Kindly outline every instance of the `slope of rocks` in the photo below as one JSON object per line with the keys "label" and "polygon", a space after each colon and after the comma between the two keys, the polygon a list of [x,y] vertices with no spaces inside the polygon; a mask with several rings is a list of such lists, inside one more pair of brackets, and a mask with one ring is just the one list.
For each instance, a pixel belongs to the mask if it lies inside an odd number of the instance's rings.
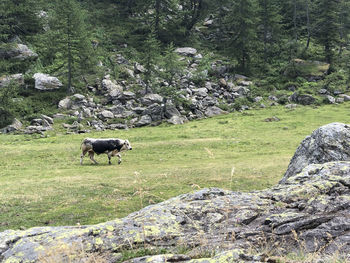
{"label": "slope of rocks", "polygon": [[[0,234],[0,262],[36,262],[44,259],[49,262],[87,262],[93,258],[101,258],[102,262],[121,262],[124,251],[135,251],[140,248],[166,251],[169,253],[131,259],[125,262],[264,262],[273,262],[273,256],[283,255],[295,251],[328,255],[340,254],[349,259],[350,243],[350,161],[332,161],[326,161],[322,163],[308,164],[301,171],[290,174],[280,183],[270,189],[246,193],[235,192],[213,188],[178,196],[156,205],[149,206],[124,218],[92,226],[46,227],[33,228],[23,231],[8,230]],[[344,124],[332,124],[320,128],[314,133],[321,132],[328,135],[322,137],[325,142],[329,141],[338,130],[334,126],[346,128]],[[323,147],[323,155],[328,155],[334,150]],[[179,249],[189,251],[184,255],[178,253]]]}

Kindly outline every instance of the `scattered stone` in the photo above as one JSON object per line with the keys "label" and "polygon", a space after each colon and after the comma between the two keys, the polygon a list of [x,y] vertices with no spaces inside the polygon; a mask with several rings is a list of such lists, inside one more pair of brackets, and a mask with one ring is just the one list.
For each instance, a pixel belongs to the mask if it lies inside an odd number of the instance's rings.
{"label": "scattered stone", "polygon": [[179,55],[192,57],[196,55],[197,54],[197,50],[194,48],[189,47],[186,47],[182,48],[178,48],[174,51],[179,54]]}
{"label": "scattered stone", "polygon": [[328,103],[330,104],[334,104],[336,102],[335,98],[329,95],[328,94],[325,98]]}
{"label": "scattered stone", "polygon": [[58,105],[58,108],[66,110],[71,109],[72,105],[72,101],[69,97],[65,97],[67,98],[61,100]]}
{"label": "scattered stone", "polygon": [[40,73],[36,73],[32,76],[35,80],[35,89],[46,91],[55,90],[60,88],[64,85],[58,80],[58,78],[50,76],[46,74]]}
{"label": "scattered stone", "polygon": [[114,114],[110,111],[106,110],[102,110],[104,111],[100,112],[99,117],[102,119],[110,119],[114,118]]}
{"label": "scattered stone", "polygon": [[227,112],[223,110],[216,106],[214,106],[207,108],[205,111],[205,115],[208,117],[212,117],[217,115],[226,114],[227,114]]}
{"label": "scattered stone", "polygon": [[37,54],[30,49],[26,45],[18,43],[17,43],[10,46],[7,45],[0,48],[0,59],[4,59],[21,60],[21,61],[28,60],[34,60],[38,58],[38,54]]}
{"label": "scattered stone", "polygon": [[152,118],[148,115],[143,115],[139,121],[135,123],[136,128],[137,127],[141,127],[149,125],[152,123]]}
{"label": "scattered stone", "polygon": [[272,117],[271,117],[264,119],[264,122],[279,122],[280,120],[278,117],[274,116]]}
{"label": "scattered stone", "polygon": [[290,96],[289,101],[298,103],[299,104],[306,105],[310,105],[314,103],[315,103],[316,99],[312,96],[307,94],[300,95],[296,92],[292,95]]}
{"label": "scattered stone", "polygon": [[19,120],[15,118],[12,123],[11,125],[6,126],[6,127],[1,129],[0,132],[4,134],[15,132],[21,130],[23,125]]}
{"label": "scattered stone", "polygon": [[142,98],[141,99],[141,103],[146,106],[149,106],[155,103],[161,104],[163,101],[163,97],[157,94],[147,94]]}

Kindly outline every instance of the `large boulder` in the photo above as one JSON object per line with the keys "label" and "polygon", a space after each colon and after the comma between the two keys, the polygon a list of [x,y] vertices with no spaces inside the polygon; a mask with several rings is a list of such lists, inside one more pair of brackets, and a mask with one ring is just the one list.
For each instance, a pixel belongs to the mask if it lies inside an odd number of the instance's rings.
{"label": "large boulder", "polygon": [[308,94],[299,94],[296,92],[289,97],[289,99],[292,103],[293,102],[304,105],[310,105],[314,103],[315,103],[316,99],[312,96]]}
{"label": "large boulder", "polygon": [[[192,263],[198,262],[275,262],[270,257],[293,252],[312,253],[324,253],[322,262],[327,262],[327,255],[340,254],[349,259],[350,243],[350,220],[349,216],[350,200],[350,162],[332,162],[330,163],[309,165],[302,172],[287,179],[286,183],[277,185],[270,189],[248,193],[234,192],[215,188],[205,189],[195,192],[178,196],[158,204],[149,206],[124,218],[89,226],[49,227],[37,227],[22,231],[8,230],[0,234],[0,262],[40,262],[41,258],[48,262],[66,262],[67,257],[73,262],[87,262],[102,255],[106,262],[117,262],[118,253],[145,248],[152,251],[166,250],[170,252],[189,251],[187,255],[169,256],[173,261],[162,261],[167,255],[161,255],[132,260],[128,262],[176,262],[176,258],[182,262]],[[221,251],[211,260],[203,257],[203,251],[208,252]],[[269,248],[267,255],[265,248]]]}
{"label": "large boulder", "polygon": [[29,60],[34,60],[38,58],[38,54],[37,54],[30,49],[26,45],[18,43],[15,44],[13,44],[0,47],[0,59],[5,59],[22,60],[20,61]]}
{"label": "large boulder", "polygon": [[59,79],[58,78],[41,73],[35,73],[33,76],[33,77],[35,81],[35,89],[46,91],[54,90],[58,89],[64,85],[59,81]]}
{"label": "large boulder", "polygon": [[308,164],[320,164],[335,161],[350,161],[350,126],[340,123],[332,123],[321,127],[314,131],[311,135],[306,137],[299,146],[296,151],[281,182],[286,182],[288,178],[295,175],[303,170]]}
{"label": "large boulder", "polygon": [[208,117],[212,117],[217,115],[226,114],[227,114],[227,112],[223,110],[216,106],[214,106],[207,108],[205,111],[205,115]]}

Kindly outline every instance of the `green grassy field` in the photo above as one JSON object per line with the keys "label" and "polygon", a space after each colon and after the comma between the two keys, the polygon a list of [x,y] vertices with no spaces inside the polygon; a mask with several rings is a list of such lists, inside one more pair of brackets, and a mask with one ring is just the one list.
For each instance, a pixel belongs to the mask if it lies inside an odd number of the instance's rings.
{"label": "green grassy field", "polygon": [[[95,132],[87,135],[67,135],[50,132],[49,137],[35,139],[30,136],[18,135],[0,135],[0,230],[24,228],[48,225],[62,225],[93,224],[124,216],[145,206],[162,201],[180,194],[207,187],[217,187],[241,191],[246,191],[266,188],[275,184],[281,179],[296,148],[304,137],[320,126],[332,122],[350,122],[350,104],[318,107],[301,107],[293,111],[280,107],[237,113],[192,122],[179,126],[165,125],[120,131]],[[83,166],[79,165],[81,140],[86,137],[111,137],[128,138],[134,149],[124,154],[122,165],[117,165],[117,159],[112,159],[113,165],[109,165],[106,154],[95,157],[100,164],[92,165],[86,156]],[[266,122],[262,120],[274,116],[280,118],[281,122]]]}

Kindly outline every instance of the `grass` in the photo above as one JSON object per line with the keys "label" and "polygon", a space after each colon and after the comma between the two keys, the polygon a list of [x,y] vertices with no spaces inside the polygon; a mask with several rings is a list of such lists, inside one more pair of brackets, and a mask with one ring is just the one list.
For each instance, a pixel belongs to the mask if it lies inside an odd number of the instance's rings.
{"label": "grass", "polygon": [[[30,136],[20,135],[0,135],[0,230],[25,228],[47,225],[61,225],[94,224],[124,216],[149,204],[157,203],[174,196],[207,187],[217,187],[240,191],[258,190],[272,186],[281,179],[296,148],[304,137],[320,126],[332,122],[348,122],[350,115],[350,103],[341,105],[330,105],[317,108],[301,107],[293,111],[278,107],[233,114],[195,121],[179,126],[162,125],[157,127],[138,128],[125,131],[114,131],[96,132],[86,135],[67,135],[51,132],[48,137],[34,139]],[[129,139],[133,147],[132,151],[123,154],[123,163],[117,166],[117,158],[113,159],[110,167],[106,155],[96,156],[99,165],[92,165],[86,156],[83,167],[79,164],[80,154],[80,143],[84,137],[116,137]],[[281,122],[266,122],[262,120],[274,116],[280,118]]]}

